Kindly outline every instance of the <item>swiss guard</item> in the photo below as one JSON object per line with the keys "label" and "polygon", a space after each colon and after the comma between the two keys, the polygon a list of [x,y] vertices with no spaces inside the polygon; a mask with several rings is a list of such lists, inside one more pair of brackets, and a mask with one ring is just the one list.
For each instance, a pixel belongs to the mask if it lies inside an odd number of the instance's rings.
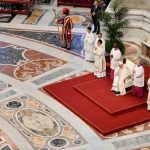
{"label": "swiss guard", "polygon": [[66,50],[70,50],[71,47],[72,37],[71,29],[73,28],[73,23],[71,17],[69,15],[70,10],[67,8],[63,8],[62,14],[62,18],[55,21],[57,22],[55,23],[62,24],[62,47],[68,49]]}

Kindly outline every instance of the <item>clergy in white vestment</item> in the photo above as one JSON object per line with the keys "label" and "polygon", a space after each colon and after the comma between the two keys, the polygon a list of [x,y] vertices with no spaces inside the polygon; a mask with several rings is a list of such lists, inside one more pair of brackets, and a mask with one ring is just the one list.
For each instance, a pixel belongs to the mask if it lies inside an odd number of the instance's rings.
{"label": "clergy in white vestment", "polygon": [[143,97],[144,95],[144,69],[142,65],[141,65],[139,60],[138,60],[135,67],[133,71],[134,76],[133,85],[133,92],[135,96],[139,97]]}
{"label": "clergy in white vestment", "polygon": [[121,59],[121,51],[119,49],[117,44],[115,42],[114,47],[111,51],[110,54],[110,60],[111,58],[110,65],[111,73],[110,74],[110,78],[113,79],[114,77],[114,72],[117,67],[118,67],[119,63],[119,62]]}
{"label": "clergy in white vestment", "polygon": [[111,90],[116,92],[117,95],[125,95],[126,93],[125,84],[126,78],[127,80],[130,76],[131,78],[132,73],[126,65],[124,62],[124,64],[121,62],[119,62],[119,66],[115,69],[113,83],[112,88]]}
{"label": "clergy in white vestment", "polygon": [[97,36],[97,37],[94,43],[94,47],[98,46],[97,45],[98,40],[102,40],[102,45],[105,51],[105,41],[103,37],[102,38],[102,33],[98,33]]}
{"label": "clergy in white vestment", "polygon": [[102,45],[102,40],[98,40],[97,43],[97,45],[94,50],[95,56],[95,60],[94,64],[95,66],[95,70],[94,75],[98,77],[96,78],[100,78],[106,76],[106,67],[105,54],[105,50]]}
{"label": "clergy in white vestment", "polygon": [[84,44],[85,56],[85,60],[88,61],[94,61],[94,52],[93,54],[94,48],[94,39],[95,41],[94,34],[91,32],[92,28],[91,27],[87,27],[87,32],[84,40]]}
{"label": "clergy in white vestment", "polygon": [[150,110],[150,78],[149,78],[147,83],[148,87],[148,92],[147,105],[147,109]]}

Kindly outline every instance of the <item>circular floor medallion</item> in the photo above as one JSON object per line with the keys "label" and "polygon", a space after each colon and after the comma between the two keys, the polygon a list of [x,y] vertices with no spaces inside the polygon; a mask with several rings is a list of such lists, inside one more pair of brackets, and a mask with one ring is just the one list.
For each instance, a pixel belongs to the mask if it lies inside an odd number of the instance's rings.
{"label": "circular floor medallion", "polygon": [[28,99],[28,96],[20,96],[19,99],[24,100]]}
{"label": "circular floor medallion", "polygon": [[74,140],[72,143],[75,145],[79,145],[83,144],[83,141],[80,139],[76,139],[78,140]]}
{"label": "circular floor medallion", "polygon": [[26,109],[22,109],[16,112],[16,118],[20,125],[24,127],[27,131],[38,136],[46,137],[50,137],[55,136],[60,132],[60,127],[57,121],[52,117],[48,114],[44,112],[37,109],[33,109],[27,108]]}
{"label": "circular floor medallion", "polygon": [[61,138],[56,138],[49,141],[49,146],[53,147],[54,148],[62,148],[66,147],[69,143],[67,139]]}
{"label": "circular floor medallion", "polygon": [[7,108],[16,109],[22,107],[23,104],[19,101],[15,100],[14,101],[10,101],[5,104],[5,105]]}

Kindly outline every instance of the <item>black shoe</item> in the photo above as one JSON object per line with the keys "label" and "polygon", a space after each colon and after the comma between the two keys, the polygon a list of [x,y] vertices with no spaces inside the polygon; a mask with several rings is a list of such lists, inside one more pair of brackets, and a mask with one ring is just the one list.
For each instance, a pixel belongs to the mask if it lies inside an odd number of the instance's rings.
{"label": "black shoe", "polygon": [[112,90],[111,91],[111,92],[115,92],[116,94],[116,91]]}
{"label": "black shoe", "polygon": [[65,49],[69,50],[72,48],[68,47]]}
{"label": "black shoe", "polygon": [[61,46],[61,48],[68,48],[65,46]]}
{"label": "black shoe", "polygon": [[116,94],[120,94],[120,92],[116,92]]}

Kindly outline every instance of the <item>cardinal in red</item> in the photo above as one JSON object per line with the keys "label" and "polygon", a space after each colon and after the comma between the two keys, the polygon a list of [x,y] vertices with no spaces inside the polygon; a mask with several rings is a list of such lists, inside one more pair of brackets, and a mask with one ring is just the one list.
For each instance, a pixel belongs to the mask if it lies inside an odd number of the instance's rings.
{"label": "cardinal in red", "polygon": [[71,31],[73,27],[73,23],[71,17],[69,16],[70,10],[68,8],[64,8],[62,12],[62,18],[55,21],[57,22],[55,23],[62,24],[62,47],[68,49],[66,50],[70,50],[71,46],[72,39],[72,35]]}

